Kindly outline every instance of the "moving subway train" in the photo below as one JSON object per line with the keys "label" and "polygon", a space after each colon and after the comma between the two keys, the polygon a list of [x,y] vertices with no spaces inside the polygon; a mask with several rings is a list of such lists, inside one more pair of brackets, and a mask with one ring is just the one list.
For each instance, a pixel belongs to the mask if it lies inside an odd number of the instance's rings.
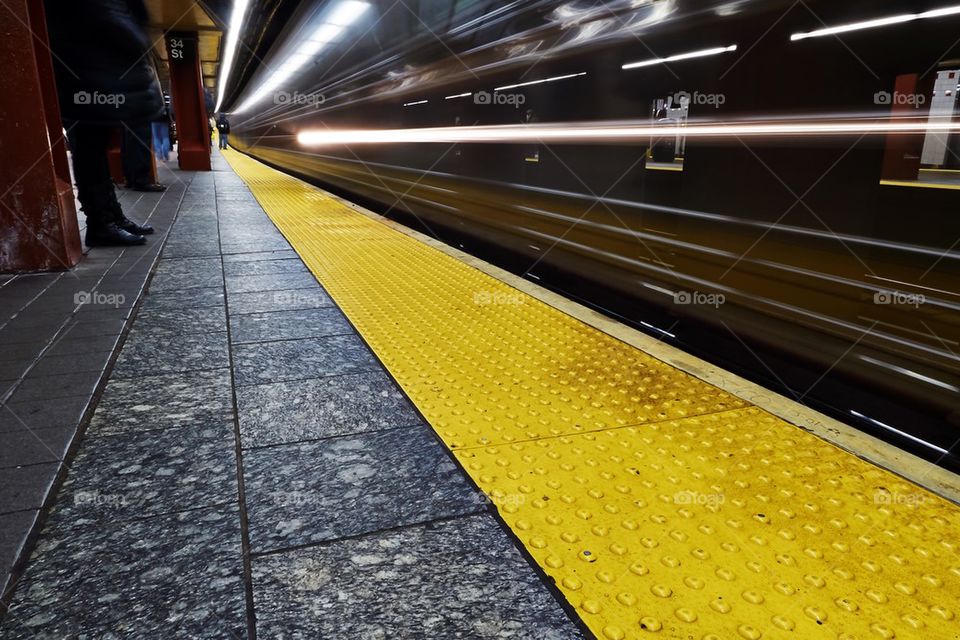
{"label": "moving subway train", "polygon": [[487,0],[330,0],[326,2],[276,3],[273,14],[260,16],[258,44],[235,61],[243,82],[220,100],[232,123],[231,142],[239,149],[553,288],[948,467],[958,465],[950,450],[960,437],[960,158],[953,122],[960,85],[960,7],[947,0],[876,1],[652,0],[491,2]]}

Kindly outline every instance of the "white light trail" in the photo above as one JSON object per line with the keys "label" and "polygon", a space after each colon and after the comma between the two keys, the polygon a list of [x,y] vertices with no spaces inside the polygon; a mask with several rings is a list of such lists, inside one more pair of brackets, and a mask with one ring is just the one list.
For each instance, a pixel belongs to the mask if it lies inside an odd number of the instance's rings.
{"label": "white light trail", "polygon": [[448,96],[445,97],[445,100],[448,100],[462,98],[470,96],[474,94],[471,92],[468,92],[464,93]]}
{"label": "white light trail", "polygon": [[727,47],[719,47],[695,51],[671,56],[663,58],[657,58],[641,61],[624,64],[621,68],[627,70],[658,65],[666,63],[717,55],[729,52],[733,52],[737,50],[737,45],[732,45]]}
{"label": "white light trail", "polygon": [[231,15],[223,50],[218,83],[218,94],[215,111],[219,111],[223,101],[236,53],[239,37],[242,30],[244,16],[249,4],[249,0],[236,0]]}
{"label": "white light trail", "polygon": [[406,107],[424,104],[428,103],[428,100],[424,99],[426,100],[422,100],[406,103],[404,103],[403,106]]}
{"label": "white light trail", "polygon": [[657,327],[645,321],[641,321],[640,324],[650,329],[658,332],[662,334],[670,337],[675,339],[678,337],[672,333]]}
{"label": "white light trail", "polygon": [[796,41],[813,38],[883,27],[920,20],[942,17],[960,14],[960,5],[956,5],[919,13],[902,14],[881,18],[824,28],[808,32],[802,32],[791,35],[791,40]]}
{"label": "white light trail", "polygon": [[859,358],[871,364],[891,370],[903,375],[952,392],[960,392],[960,388],[945,382],[893,364],[878,360],[868,356],[863,355],[859,355]]}
{"label": "white light trail", "polygon": [[541,79],[498,87],[495,88],[494,91],[502,91],[522,87],[558,81],[576,77],[585,76],[588,72],[580,72],[577,73]]}
{"label": "white light trail", "polygon": [[909,120],[870,120],[842,122],[798,121],[778,122],[698,124],[667,126],[650,125],[647,121],[598,124],[571,123],[567,124],[475,126],[399,129],[342,129],[304,130],[297,134],[298,143],[306,146],[349,144],[541,142],[546,143],[630,143],[637,140],[661,137],[684,136],[689,138],[840,136],[901,134],[913,134],[960,131],[960,122],[936,122]]}
{"label": "white light trail", "polygon": [[857,417],[870,422],[875,425],[885,429],[944,454],[948,454],[949,451],[931,443],[925,441],[910,434],[895,428],[882,422],[854,410],[850,410],[851,414]]}

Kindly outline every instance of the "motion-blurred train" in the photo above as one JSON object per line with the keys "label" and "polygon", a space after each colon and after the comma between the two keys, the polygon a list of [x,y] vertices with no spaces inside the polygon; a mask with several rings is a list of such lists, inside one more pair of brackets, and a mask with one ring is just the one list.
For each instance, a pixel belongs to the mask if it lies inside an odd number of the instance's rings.
{"label": "motion-blurred train", "polygon": [[[493,2],[486,0],[334,0],[296,3],[276,0],[271,13],[258,16],[259,46],[238,56],[236,89],[225,100],[236,148],[580,299],[643,329],[949,467],[958,461],[949,451],[960,437],[960,148],[952,130],[960,84],[960,7],[949,0],[807,0],[650,0]],[[615,122],[625,136],[590,135]],[[398,130],[420,131],[407,139]],[[563,137],[572,128],[583,137]]]}

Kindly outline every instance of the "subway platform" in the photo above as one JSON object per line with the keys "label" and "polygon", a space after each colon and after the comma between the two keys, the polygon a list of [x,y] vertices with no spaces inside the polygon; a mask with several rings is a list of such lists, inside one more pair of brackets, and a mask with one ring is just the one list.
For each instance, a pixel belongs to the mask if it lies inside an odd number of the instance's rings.
{"label": "subway platform", "polygon": [[0,287],[3,306],[2,504],[13,506],[0,515],[1,569],[13,576],[3,596],[2,638],[697,638],[960,638],[960,484],[954,475],[497,269],[237,153],[215,153],[213,173],[165,172],[172,189],[125,202],[131,217],[150,220],[159,230],[146,247],[94,251],[71,273],[9,278]]}

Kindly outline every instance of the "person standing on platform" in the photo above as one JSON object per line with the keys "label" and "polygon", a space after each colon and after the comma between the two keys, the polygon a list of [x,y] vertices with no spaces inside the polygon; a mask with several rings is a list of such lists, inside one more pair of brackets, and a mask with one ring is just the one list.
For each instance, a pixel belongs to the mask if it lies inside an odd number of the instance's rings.
{"label": "person standing on platform", "polygon": [[144,30],[148,15],[142,0],[45,0],[45,7],[60,106],[72,153],[73,169],[81,207],[87,219],[85,243],[89,246],[124,246],[145,244],[145,235],[155,232],[150,225],[136,223],[126,217],[117,199],[109,168],[108,153],[112,131],[119,126],[135,127],[150,123],[162,111],[164,104],[158,80],[148,57],[152,46]]}
{"label": "person standing on platform", "polygon": [[155,146],[151,150],[151,143],[153,139],[152,127],[155,123],[147,121],[133,123],[125,126],[121,153],[126,183],[126,188],[144,192],[161,192],[166,190],[166,186],[153,180],[153,151],[158,150]]}
{"label": "person standing on platform", "polygon": [[169,154],[171,150],[170,137],[170,113],[168,108],[165,107],[160,117],[152,123],[153,147],[157,159],[166,163],[169,159]]}
{"label": "person standing on platform", "polygon": [[217,121],[217,126],[219,141],[219,149],[228,149],[228,136],[230,132],[230,125],[225,114],[221,113]]}

